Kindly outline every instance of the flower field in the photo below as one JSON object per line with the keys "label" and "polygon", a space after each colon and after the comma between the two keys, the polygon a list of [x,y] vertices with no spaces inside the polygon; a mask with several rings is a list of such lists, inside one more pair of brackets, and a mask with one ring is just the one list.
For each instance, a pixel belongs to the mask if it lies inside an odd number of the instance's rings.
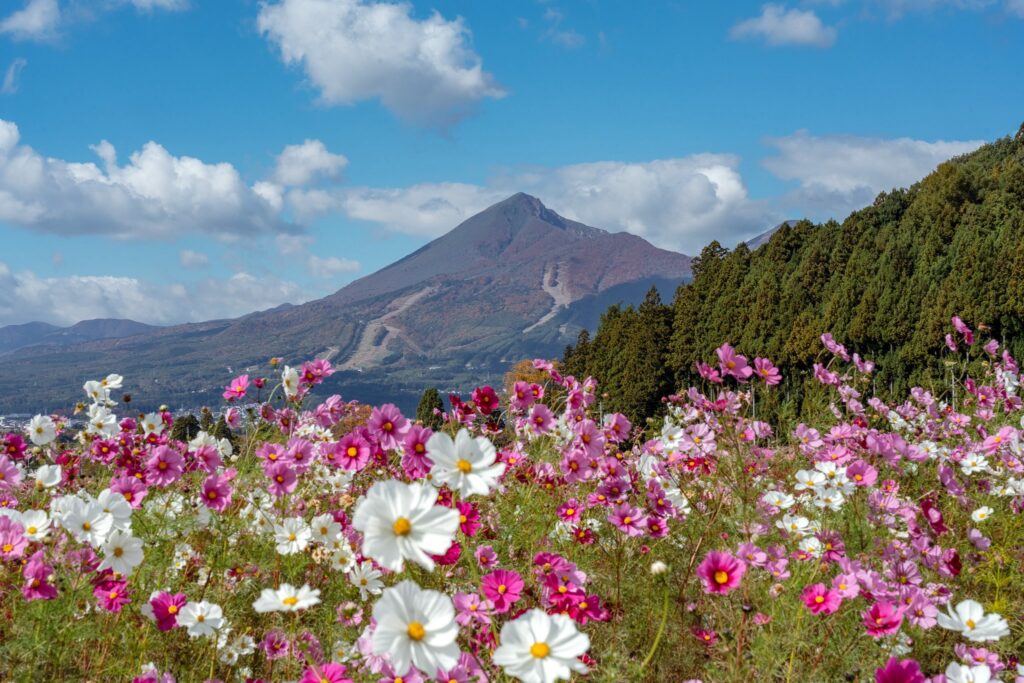
{"label": "flower field", "polygon": [[87,426],[75,430],[60,416],[35,416],[24,433],[5,434],[0,448],[0,681],[264,681],[416,683],[486,681],[876,681],[890,683],[1024,681],[1024,462],[1018,362],[955,317],[946,344],[958,360],[949,386],[917,388],[897,400],[872,396],[874,366],[826,334],[813,377],[830,393],[828,420],[779,426],[757,419],[757,398],[778,389],[782,373],[768,358],[749,359],[727,344],[696,365],[703,384],[666,398],[664,415],[635,426],[620,414],[601,414],[601,391],[594,380],[562,376],[554,363],[534,361],[534,376],[511,383],[508,396],[482,386],[427,425],[413,421],[391,404],[373,407],[312,395],[333,369],[325,360],[271,368],[265,377],[236,376],[224,389],[226,436],[201,431],[177,440],[170,412],[139,414],[116,400],[129,379],[116,375],[85,383]]}

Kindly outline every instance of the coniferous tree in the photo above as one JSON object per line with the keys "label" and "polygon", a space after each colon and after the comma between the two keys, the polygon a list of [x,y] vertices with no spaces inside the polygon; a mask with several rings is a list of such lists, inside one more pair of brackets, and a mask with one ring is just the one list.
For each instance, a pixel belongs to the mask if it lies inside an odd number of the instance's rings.
{"label": "coniferous tree", "polygon": [[442,416],[433,412],[437,409],[443,413],[444,409],[443,401],[437,389],[433,387],[429,387],[423,393],[416,412],[416,420],[425,426],[435,430],[440,428],[443,424]]}

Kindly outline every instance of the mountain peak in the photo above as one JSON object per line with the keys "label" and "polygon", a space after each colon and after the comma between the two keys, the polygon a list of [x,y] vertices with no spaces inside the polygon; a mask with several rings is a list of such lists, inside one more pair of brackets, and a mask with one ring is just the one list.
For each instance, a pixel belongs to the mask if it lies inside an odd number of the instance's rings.
{"label": "mountain peak", "polygon": [[564,230],[567,226],[566,219],[544,205],[542,201],[538,198],[523,192],[518,192],[482,211],[478,216],[491,215],[500,215],[505,217],[511,226],[517,229],[521,228],[529,219],[534,218]]}

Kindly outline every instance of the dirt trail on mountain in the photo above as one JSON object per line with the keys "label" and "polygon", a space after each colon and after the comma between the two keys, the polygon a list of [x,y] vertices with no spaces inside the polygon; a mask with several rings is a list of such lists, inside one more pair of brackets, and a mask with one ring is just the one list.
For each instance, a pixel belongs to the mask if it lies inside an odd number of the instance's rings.
{"label": "dirt trail on mountain", "polygon": [[524,329],[522,333],[527,333],[552,319],[564,308],[573,302],[567,287],[566,278],[561,277],[561,264],[555,263],[546,265],[542,281],[542,289],[555,300],[551,309],[536,322]]}
{"label": "dirt trail on mountain", "polygon": [[389,305],[386,314],[367,322],[355,351],[339,368],[343,370],[363,370],[375,366],[388,355],[387,342],[394,337],[403,340],[415,353],[424,354],[423,349],[400,328],[387,322],[409,309],[423,298],[432,294],[437,290],[432,286],[395,299]]}

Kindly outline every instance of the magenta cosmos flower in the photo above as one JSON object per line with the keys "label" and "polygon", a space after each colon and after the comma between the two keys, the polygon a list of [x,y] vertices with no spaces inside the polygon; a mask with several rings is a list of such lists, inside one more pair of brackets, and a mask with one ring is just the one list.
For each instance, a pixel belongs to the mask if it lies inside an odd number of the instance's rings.
{"label": "magenta cosmos flower", "polygon": [[903,610],[887,601],[878,601],[862,614],[864,624],[869,635],[876,638],[892,634],[899,630],[903,617]]}
{"label": "magenta cosmos flower", "polygon": [[780,384],[782,378],[778,368],[772,364],[770,360],[766,358],[756,357],[754,363],[755,374],[769,386]]}
{"label": "magenta cosmos flower", "polygon": [[345,674],[347,670],[344,665],[335,663],[317,665],[308,667],[299,683],[353,683],[351,678],[348,678]]}
{"label": "magenta cosmos flower", "polygon": [[739,586],[741,579],[745,572],[745,565],[732,555],[726,552],[711,551],[705,557],[697,569],[697,575],[704,580],[706,593],[719,594],[726,594]]}
{"label": "magenta cosmos flower", "polygon": [[747,380],[753,373],[753,369],[750,368],[746,357],[736,353],[733,347],[730,344],[726,343],[716,350],[720,363],[720,369],[724,375],[730,375],[741,381]]}
{"label": "magenta cosmos flower", "polygon": [[497,570],[485,576],[482,580],[482,590],[486,598],[490,600],[496,613],[503,613],[508,612],[512,605],[520,599],[525,584],[519,574],[513,571],[505,570]]}
{"label": "magenta cosmos flower", "polygon": [[23,576],[27,582],[22,586],[22,594],[28,601],[37,600],[46,600],[55,599],[58,594],[57,589],[49,582],[55,573],[52,566],[45,563],[43,551],[39,550],[32,555],[23,569]]}
{"label": "magenta cosmos flower", "polygon": [[633,507],[627,502],[616,506],[608,517],[608,521],[629,537],[633,537],[643,535],[646,530],[647,519],[640,508]]}
{"label": "magenta cosmos flower", "polygon": [[898,660],[894,657],[889,659],[885,666],[876,670],[875,679],[876,683],[925,683],[926,679],[921,670],[919,665],[916,661],[911,659],[903,660]]}
{"label": "magenta cosmos flower", "polygon": [[370,434],[384,450],[398,449],[409,429],[410,424],[408,420],[395,405],[389,403],[373,409],[367,425]]}
{"label": "magenta cosmos flower", "polygon": [[801,599],[813,614],[832,614],[837,610],[841,603],[841,598],[838,592],[828,589],[823,583],[817,583],[806,587],[801,595]]}
{"label": "magenta cosmos flower", "polygon": [[267,468],[266,475],[269,480],[268,490],[273,495],[277,497],[282,497],[292,492],[296,488],[297,482],[297,476],[294,470],[283,462],[279,462]]}
{"label": "magenta cosmos flower", "polygon": [[231,504],[233,492],[230,482],[237,472],[232,469],[222,474],[208,476],[202,485],[201,499],[207,507],[218,512],[222,512]]}
{"label": "magenta cosmos flower", "polygon": [[354,471],[359,471],[366,465],[371,455],[370,445],[356,433],[351,432],[340,439],[335,450],[335,456],[331,461],[343,469]]}
{"label": "magenta cosmos flower", "polygon": [[243,374],[233,379],[223,393],[223,398],[230,402],[241,398],[245,396],[249,386],[249,374]]}
{"label": "magenta cosmos flower", "polygon": [[150,600],[150,606],[153,612],[153,616],[160,631],[169,631],[177,626],[177,616],[180,610],[187,604],[188,600],[184,593],[171,594],[167,592],[162,591]]}

